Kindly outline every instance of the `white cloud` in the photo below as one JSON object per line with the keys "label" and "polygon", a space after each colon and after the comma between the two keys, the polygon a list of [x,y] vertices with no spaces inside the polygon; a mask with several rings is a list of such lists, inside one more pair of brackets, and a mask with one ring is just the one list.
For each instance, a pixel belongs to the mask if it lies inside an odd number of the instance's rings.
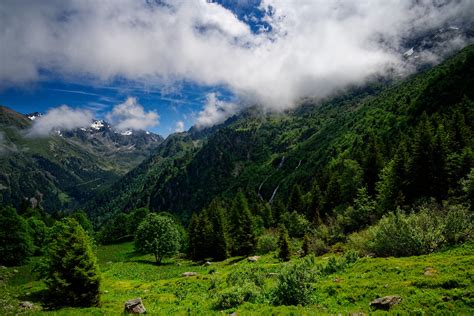
{"label": "white cloud", "polygon": [[85,126],[88,126],[93,118],[92,112],[82,109],[75,109],[71,108],[66,105],[62,105],[62,106],[51,109],[44,115],[39,117],[33,121],[33,126],[28,130],[28,135],[34,137],[39,137],[48,136],[53,131],[58,129],[63,130],[70,130]]}
{"label": "white cloud", "polygon": [[157,112],[153,111],[145,111],[142,105],[138,103],[136,98],[132,97],[128,97],[124,102],[115,106],[110,113],[107,114],[107,118],[114,126],[116,128],[120,130],[132,129],[139,130],[143,130],[149,127],[156,127],[159,123],[159,116]]}
{"label": "white cloud", "polygon": [[225,85],[240,97],[252,102],[259,102],[269,109],[282,109],[290,107],[297,98],[304,96],[324,97],[350,84],[358,83],[373,75],[381,73],[389,66],[403,71],[404,63],[400,44],[408,36],[450,23],[454,25],[460,21],[471,21],[474,14],[474,0],[443,1],[381,0],[339,1],[317,0],[309,1],[263,0],[261,7],[267,10],[266,21],[273,27],[270,32],[252,33],[247,25],[222,6],[202,0],[164,0],[165,6],[147,1],[124,0],[16,1],[0,1],[0,61],[0,84],[15,85],[42,79],[42,68],[65,77],[90,78],[95,81],[105,81],[117,78],[145,81],[151,85],[166,86],[180,80],[188,80],[206,85]]}
{"label": "white cloud", "polygon": [[176,124],[175,128],[175,132],[179,133],[184,132],[184,122],[182,121],[177,121]]}
{"label": "white cloud", "polygon": [[235,114],[239,109],[239,108],[236,104],[223,101],[218,99],[215,93],[209,93],[207,96],[207,101],[205,105],[203,111],[199,112],[198,116],[196,120],[196,127],[200,128],[207,127],[222,123],[229,117]]}

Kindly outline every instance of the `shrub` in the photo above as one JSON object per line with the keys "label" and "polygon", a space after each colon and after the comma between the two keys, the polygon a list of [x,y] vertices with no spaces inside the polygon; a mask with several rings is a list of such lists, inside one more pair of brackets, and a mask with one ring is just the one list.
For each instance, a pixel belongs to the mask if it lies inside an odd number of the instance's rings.
{"label": "shrub", "polygon": [[245,302],[254,302],[261,294],[261,289],[251,283],[245,283],[241,286],[233,286],[226,289],[217,294],[216,308],[225,309],[233,308]]}
{"label": "shrub", "polygon": [[277,244],[278,241],[276,236],[271,233],[267,233],[260,236],[257,243],[257,251],[258,253],[263,255],[276,250],[278,245]]}
{"label": "shrub", "polygon": [[399,211],[395,213],[390,213],[381,219],[379,223],[371,230],[372,234],[371,239],[367,243],[372,251],[379,256],[407,256],[425,254],[430,253],[446,245],[451,245],[471,239],[473,230],[473,221],[472,214],[464,207],[459,205],[440,207],[433,204],[424,204],[409,215],[405,215]]}
{"label": "shrub", "polygon": [[40,269],[41,276],[45,278],[45,282],[48,288],[47,302],[54,306],[80,306],[82,307],[98,305],[100,297],[99,286],[100,280],[96,257],[92,249],[90,238],[84,230],[75,219],[67,218],[56,223],[51,230],[46,251],[45,258]]}
{"label": "shrub", "polygon": [[281,215],[280,221],[287,229],[290,237],[302,237],[305,233],[310,225],[309,221],[307,220],[305,216],[300,214],[295,211],[291,212],[292,213],[286,212]]}
{"label": "shrub", "polygon": [[315,281],[315,272],[313,271],[314,263],[314,257],[308,256],[300,262],[290,265],[283,269],[278,278],[278,283],[275,292],[275,303],[283,305],[308,305],[311,301],[311,294],[313,290],[313,287],[311,283]]}
{"label": "shrub", "polygon": [[247,283],[252,283],[258,287],[263,288],[265,280],[264,273],[263,269],[259,267],[241,267],[229,273],[226,280],[228,287],[239,285],[237,286],[241,286]]}
{"label": "shrub", "polygon": [[444,221],[444,226],[442,230],[442,233],[445,238],[447,245],[453,245],[470,240],[473,236],[474,232],[474,218],[472,212],[460,205],[454,205],[452,206],[448,206]]}

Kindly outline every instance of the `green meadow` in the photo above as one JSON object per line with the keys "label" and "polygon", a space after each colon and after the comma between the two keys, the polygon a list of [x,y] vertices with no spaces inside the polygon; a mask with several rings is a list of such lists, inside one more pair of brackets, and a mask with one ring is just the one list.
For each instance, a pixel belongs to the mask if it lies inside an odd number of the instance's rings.
{"label": "green meadow", "polygon": [[[396,258],[360,258],[333,272],[319,273],[312,284],[311,304],[304,306],[278,306],[272,303],[272,297],[278,281],[278,276],[284,266],[297,264],[304,259],[294,257],[290,262],[282,263],[271,253],[260,257],[257,262],[250,262],[244,257],[234,257],[221,262],[213,262],[208,266],[179,257],[166,260],[159,266],[155,264],[153,255],[139,255],[134,252],[132,242],[98,247],[97,252],[102,279],[101,288],[101,306],[96,308],[65,308],[57,310],[41,310],[41,296],[46,287],[32,271],[37,259],[24,266],[1,269],[2,284],[0,289],[2,293],[0,314],[16,314],[19,301],[29,300],[35,304],[34,310],[27,313],[46,313],[54,315],[116,315],[122,313],[125,301],[141,296],[148,313],[155,315],[223,315],[235,312],[239,315],[292,315],[368,313],[385,313],[371,309],[369,303],[376,298],[389,295],[400,295],[403,301],[391,309],[390,313],[439,313],[472,314],[474,310],[474,244],[471,243],[423,256]],[[234,307],[225,309],[218,307],[219,296],[233,286],[228,276],[237,270],[243,278],[255,274],[263,280],[259,296]],[[343,255],[328,254],[313,259],[314,265],[322,269],[332,262],[337,262]],[[185,277],[181,275],[185,272],[196,272],[197,276]]]}

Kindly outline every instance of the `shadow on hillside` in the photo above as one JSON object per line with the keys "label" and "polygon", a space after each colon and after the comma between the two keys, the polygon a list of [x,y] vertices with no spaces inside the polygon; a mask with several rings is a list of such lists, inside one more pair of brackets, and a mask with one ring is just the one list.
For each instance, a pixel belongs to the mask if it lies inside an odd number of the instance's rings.
{"label": "shadow on hillside", "polygon": [[232,265],[236,263],[240,262],[246,259],[246,257],[238,257],[240,258],[236,258],[228,262],[227,265]]}
{"label": "shadow on hillside", "polygon": [[47,289],[43,289],[30,293],[28,293],[21,295],[18,296],[18,300],[23,301],[29,301],[37,304],[44,303],[47,293]]}

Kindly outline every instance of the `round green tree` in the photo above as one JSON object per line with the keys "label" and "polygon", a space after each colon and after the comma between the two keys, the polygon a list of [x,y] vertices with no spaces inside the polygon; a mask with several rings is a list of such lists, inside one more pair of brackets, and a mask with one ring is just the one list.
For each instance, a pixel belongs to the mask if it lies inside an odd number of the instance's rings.
{"label": "round green tree", "polygon": [[51,230],[45,256],[45,260],[40,271],[48,288],[47,302],[54,306],[78,306],[82,307],[91,306],[96,306],[99,304],[100,296],[99,288],[100,284],[100,278],[97,263],[97,259],[94,253],[90,238],[81,226],[75,219],[69,218],[65,218],[54,225]]}
{"label": "round green tree", "polygon": [[156,262],[160,264],[163,258],[166,257],[171,256],[177,252],[180,247],[181,238],[178,226],[170,217],[151,213],[145,218],[139,226],[135,238],[135,249],[140,252],[145,253],[152,253],[155,257]]}

